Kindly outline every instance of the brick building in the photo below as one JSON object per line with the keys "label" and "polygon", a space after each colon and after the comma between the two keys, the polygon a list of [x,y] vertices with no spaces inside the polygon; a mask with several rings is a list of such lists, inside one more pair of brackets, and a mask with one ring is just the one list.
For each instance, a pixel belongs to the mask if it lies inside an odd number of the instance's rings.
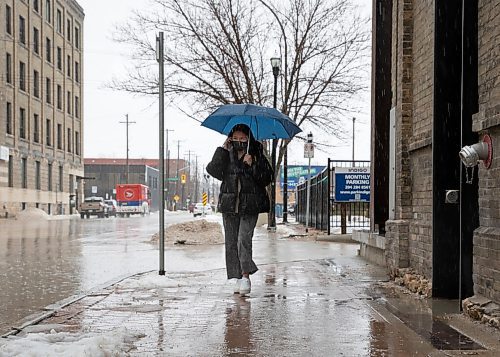
{"label": "brick building", "polygon": [[[500,303],[500,65],[498,61],[500,48],[500,0],[474,0],[452,1],[444,0],[373,0],[372,140],[372,229],[385,253],[385,262],[393,272],[400,268],[410,268],[432,282],[432,296],[463,299],[473,295],[480,295]],[[462,147],[482,141],[487,135],[492,139],[493,159],[489,169],[481,162],[473,168],[465,168],[458,155]],[[458,190],[459,200],[455,203],[446,199],[447,190]]]}
{"label": "brick building", "polygon": [[30,207],[38,207],[50,214],[70,212],[81,197],[81,178],[83,174],[83,112],[82,108],[83,88],[83,31],[84,11],[75,0],[0,0],[1,35],[0,48],[0,212],[2,216],[15,214],[20,210]]}

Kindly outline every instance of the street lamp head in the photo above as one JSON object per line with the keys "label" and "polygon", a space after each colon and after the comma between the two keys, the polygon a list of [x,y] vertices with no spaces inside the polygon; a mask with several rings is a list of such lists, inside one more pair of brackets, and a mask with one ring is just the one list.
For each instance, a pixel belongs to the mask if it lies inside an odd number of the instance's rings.
{"label": "street lamp head", "polygon": [[273,74],[276,76],[278,75],[280,70],[281,64],[281,58],[277,57],[273,57],[269,60],[271,61],[271,65],[273,70]]}

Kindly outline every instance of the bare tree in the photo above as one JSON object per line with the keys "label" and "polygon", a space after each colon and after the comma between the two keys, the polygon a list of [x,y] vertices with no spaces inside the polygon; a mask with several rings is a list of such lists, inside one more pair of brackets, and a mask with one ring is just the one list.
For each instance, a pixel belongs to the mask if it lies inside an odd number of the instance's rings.
{"label": "bare tree", "polygon": [[[252,103],[269,106],[272,102],[273,79],[269,58],[277,55],[282,58],[282,69],[280,79],[279,109],[293,119],[300,126],[307,123],[337,137],[341,132],[340,119],[351,110],[346,104],[351,98],[365,88],[367,61],[369,50],[369,34],[366,20],[359,16],[352,0],[151,0],[150,10],[136,13],[130,21],[118,28],[115,39],[132,46],[135,67],[130,69],[127,78],[114,80],[111,84],[113,88],[139,94],[157,94],[158,82],[155,57],[155,34],[159,31],[165,32],[165,59],[166,69],[165,92],[172,103],[189,103],[180,107],[185,113],[198,120],[220,105],[230,103]],[[281,149],[278,164],[282,157]]]}

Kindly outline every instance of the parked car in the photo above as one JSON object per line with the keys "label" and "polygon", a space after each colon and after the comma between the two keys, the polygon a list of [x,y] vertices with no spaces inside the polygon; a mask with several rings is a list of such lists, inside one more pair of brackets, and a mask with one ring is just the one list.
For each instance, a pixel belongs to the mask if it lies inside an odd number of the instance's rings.
{"label": "parked car", "polygon": [[193,212],[194,217],[198,216],[199,215],[203,215],[203,213],[207,214],[211,214],[212,213],[212,209],[210,205],[208,204],[205,206],[203,206],[203,203],[197,203],[194,205]]}
{"label": "parked car", "polygon": [[80,204],[79,211],[81,218],[87,217],[87,220],[92,215],[96,215],[100,218],[109,217],[108,210],[108,206],[104,203],[104,199],[101,197],[92,196],[90,197],[86,197],[82,203]]}
{"label": "parked car", "polygon": [[105,203],[108,207],[108,212],[109,216],[115,216],[116,218],[117,212],[117,204],[116,200],[112,199],[111,199],[103,201],[105,202]]}

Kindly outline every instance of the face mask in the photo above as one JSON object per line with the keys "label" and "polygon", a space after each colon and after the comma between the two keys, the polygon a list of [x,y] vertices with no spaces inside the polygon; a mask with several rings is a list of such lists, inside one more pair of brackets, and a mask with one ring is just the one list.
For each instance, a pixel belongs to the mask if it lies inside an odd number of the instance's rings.
{"label": "face mask", "polygon": [[239,151],[246,151],[248,144],[248,142],[234,141],[232,143],[234,150]]}

